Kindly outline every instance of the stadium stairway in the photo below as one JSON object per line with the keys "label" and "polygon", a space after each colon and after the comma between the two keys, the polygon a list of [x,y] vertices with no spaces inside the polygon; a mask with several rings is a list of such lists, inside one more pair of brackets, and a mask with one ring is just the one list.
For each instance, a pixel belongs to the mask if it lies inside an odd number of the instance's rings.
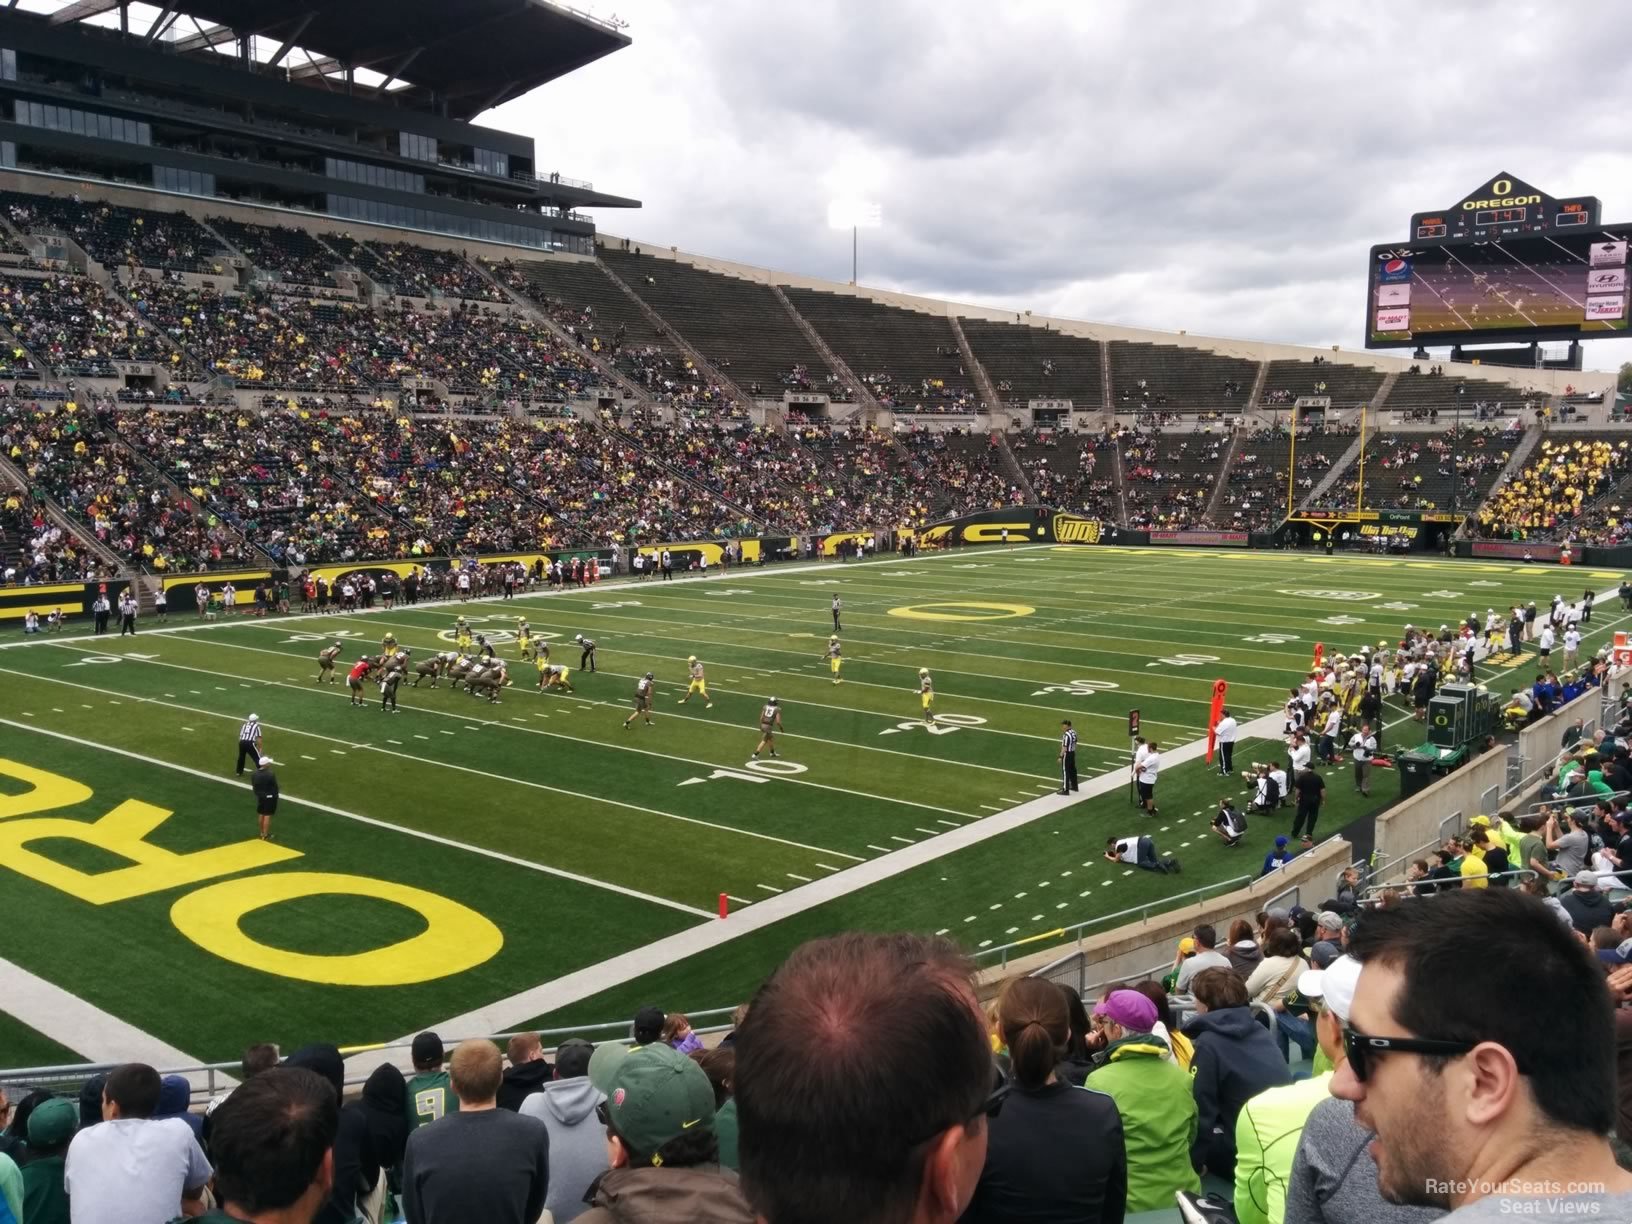
{"label": "stadium stairway", "polygon": [[745,506],[726,497],[721,490],[711,487],[646,447],[638,438],[613,425],[603,422],[600,427],[609,435],[626,445],[645,454],[650,461],[663,469],[678,482],[705,493],[708,497],[736,512],[745,520],[755,524],[763,529],[766,525],[762,518],[754,514]]}
{"label": "stadium stairway", "polygon": [[1113,420],[1116,408],[1113,396],[1113,385],[1110,358],[1110,342],[1102,339],[1099,343],[1100,355],[1100,363],[1102,406],[1108,420]]}
{"label": "stadium stairway", "polygon": [[653,307],[648,303],[601,258],[596,262],[601,270],[640,310],[654,326],[667,335],[674,345],[714,384],[725,388],[741,406],[745,407],[753,403],[753,399],[724,371],[711,362],[683,336]]}
{"label": "stadium stairway", "polygon": [[[44,505],[52,521],[75,539],[99,560],[104,571],[122,575],[127,572],[127,565],[117,554],[94,537],[79,520],[72,515],[59,503],[42,489],[33,489],[33,496]],[[27,491],[33,488],[25,473],[8,458],[0,454],[0,476],[19,489]]]}
{"label": "stadium stairway", "polygon": [[[1221,506],[1225,490],[1229,482],[1229,475],[1239,442],[1241,431],[1233,428],[1230,432],[1230,440],[1217,474],[1214,487],[1202,517],[1203,526],[1217,524],[1217,513]],[[1256,389],[1261,390],[1261,383]]]}
{"label": "stadium stairway", "polygon": [[[477,261],[474,265],[506,295],[507,300],[561,340],[592,365],[611,385],[616,387],[641,410],[657,411],[656,403],[644,388],[616,367],[614,359],[577,343],[569,328],[558,322],[542,304],[496,277],[485,261]],[[529,277],[529,289],[538,287]]]}
{"label": "stadium stairway", "polygon": [[864,420],[876,419],[876,414],[882,411],[882,407],[867,385],[857,378],[853,370],[832,348],[808,320],[797,310],[780,285],[772,283],[768,287],[787,313],[831,371],[840,378],[857,402],[868,414]]}
{"label": "stadium stairway", "polygon": [[[1002,406],[1002,402],[983,364],[976,357],[958,317],[954,314],[948,313],[948,321],[966,368],[974,379],[976,388],[987,411],[996,413]],[[1002,449],[1014,471],[1018,475],[1018,465],[1013,462],[1013,457],[1005,441]],[[1029,487],[1022,478],[1022,487]]]}
{"label": "stadium stairway", "polygon": [[[1012,450],[1008,440],[1008,430],[998,429],[993,431],[997,439],[1000,465],[1010,481],[1020,489],[1025,499],[1025,504],[1036,504],[1038,500],[1035,490]],[[994,409],[1000,405],[994,404]]]}
{"label": "stadium stairway", "polygon": [[1314,505],[1353,467],[1360,453],[1361,439],[1357,434],[1352,443],[1334,462],[1324,475],[1296,505],[1295,510],[1305,510]]}
{"label": "stadium stairway", "polygon": [[1252,408],[1259,404],[1269,375],[1270,363],[1266,360],[1259,363],[1256,375],[1247,399],[1247,407]]}
{"label": "stadium stairway", "polygon": [[1114,463],[1113,467],[1118,515],[1118,522],[1126,523],[1129,517],[1126,490],[1126,481],[1123,464],[1121,443],[1118,439],[1112,443]]}

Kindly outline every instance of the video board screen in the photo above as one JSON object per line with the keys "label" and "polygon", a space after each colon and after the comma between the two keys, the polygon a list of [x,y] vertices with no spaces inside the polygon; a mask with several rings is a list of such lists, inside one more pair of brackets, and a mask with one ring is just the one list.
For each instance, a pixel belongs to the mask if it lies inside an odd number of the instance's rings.
{"label": "video board screen", "polygon": [[1466,341],[1577,339],[1628,335],[1628,229],[1519,237],[1502,240],[1406,248],[1375,247],[1371,249],[1366,331],[1367,347],[1390,347],[1413,343],[1438,344]]}

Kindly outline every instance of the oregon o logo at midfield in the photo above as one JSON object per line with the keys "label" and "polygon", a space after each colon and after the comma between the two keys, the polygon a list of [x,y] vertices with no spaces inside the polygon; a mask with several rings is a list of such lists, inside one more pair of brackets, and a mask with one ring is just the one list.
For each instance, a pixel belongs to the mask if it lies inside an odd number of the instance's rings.
{"label": "oregon o logo at midfield", "polygon": [[920,604],[888,609],[888,615],[911,619],[933,621],[979,621],[1027,616],[1034,613],[1034,607],[1020,604],[971,601],[952,601]]}

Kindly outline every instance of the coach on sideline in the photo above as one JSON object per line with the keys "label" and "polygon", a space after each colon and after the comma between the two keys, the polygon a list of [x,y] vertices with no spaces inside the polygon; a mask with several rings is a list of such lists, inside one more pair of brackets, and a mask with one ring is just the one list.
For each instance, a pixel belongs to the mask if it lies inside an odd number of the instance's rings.
{"label": "coach on sideline", "polygon": [[279,785],[271,767],[276,763],[269,757],[258,757],[257,766],[251,777],[251,786],[256,798],[256,808],[259,826],[260,840],[272,840],[270,832],[271,817],[275,815],[280,794]]}
{"label": "coach on sideline", "polygon": [[262,727],[257,714],[251,713],[245,723],[241,725],[236,770],[237,777],[243,775],[246,761],[257,762],[264,754]]}

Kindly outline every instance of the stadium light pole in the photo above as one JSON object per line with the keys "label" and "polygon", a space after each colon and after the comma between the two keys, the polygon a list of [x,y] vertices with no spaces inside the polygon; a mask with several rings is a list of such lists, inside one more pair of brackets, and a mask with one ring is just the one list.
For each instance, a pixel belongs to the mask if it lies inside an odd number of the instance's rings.
{"label": "stadium light pole", "polygon": [[879,228],[882,224],[881,207],[878,203],[851,197],[835,199],[829,202],[827,214],[829,227],[837,230],[850,229],[852,234],[852,276],[849,283],[856,286],[858,277],[859,228]]}

